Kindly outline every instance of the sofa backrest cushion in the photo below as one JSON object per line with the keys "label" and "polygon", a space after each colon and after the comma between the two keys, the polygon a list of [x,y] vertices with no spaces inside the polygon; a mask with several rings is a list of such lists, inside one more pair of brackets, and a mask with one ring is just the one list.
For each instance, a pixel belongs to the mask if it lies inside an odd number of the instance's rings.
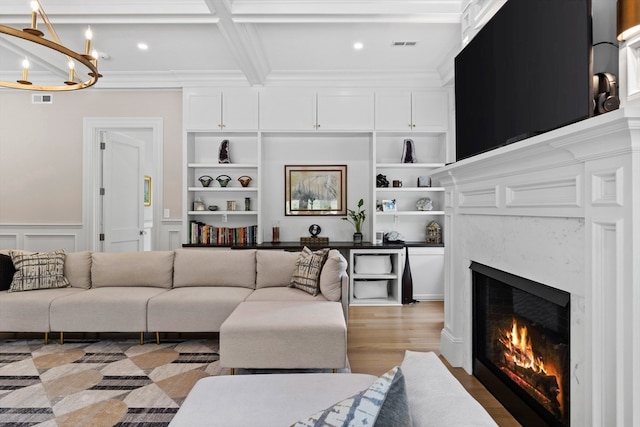
{"label": "sofa backrest cushion", "polygon": [[87,289],[91,288],[91,275],[92,255],[90,251],[84,251],[80,252],[71,252],[66,254],[64,266],[64,274],[70,282],[71,287]]}
{"label": "sofa backrest cushion", "polygon": [[291,281],[292,277],[300,252],[291,252],[280,250],[258,250],[256,254],[257,271],[256,282],[256,289],[270,287],[285,286],[289,286]]}
{"label": "sofa backrest cushion", "polygon": [[92,252],[91,279],[92,287],[107,287],[120,286],[124,287],[141,286],[168,288],[172,287],[174,251],[148,251],[144,252],[106,253]]}
{"label": "sofa backrest cushion", "polygon": [[177,249],[174,264],[174,287],[203,286],[220,286],[243,287],[255,289],[256,273],[256,249],[236,250],[227,249],[223,250],[190,248],[191,249]]}
{"label": "sofa backrest cushion", "polygon": [[348,263],[338,250],[332,248],[329,252],[320,274],[319,281],[320,291],[327,300],[332,301],[340,301],[342,297],[342,278],[347,274],[346,272]]}

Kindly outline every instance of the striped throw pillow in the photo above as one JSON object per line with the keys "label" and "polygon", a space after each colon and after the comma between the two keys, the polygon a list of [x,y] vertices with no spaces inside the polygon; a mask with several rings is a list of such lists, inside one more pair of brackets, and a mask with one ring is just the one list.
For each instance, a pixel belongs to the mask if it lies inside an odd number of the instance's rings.
{"label": "striped throw pillow", "polygon": [[28,254],[15,251],[10,251],[12,261],[16,270],[14,274],[9,292],[68,287],[70,284],[64,274],[65,251],[61,249],[53,252],[44,253]]}
{"label": "striped throw pillow", "polygon": [[320,293],[319,280],[320,274],[330,248],[321,249],[316,251],[312,251],[305,246],[298,257],[291,281],[290,287],[296,288],[315,296]]}

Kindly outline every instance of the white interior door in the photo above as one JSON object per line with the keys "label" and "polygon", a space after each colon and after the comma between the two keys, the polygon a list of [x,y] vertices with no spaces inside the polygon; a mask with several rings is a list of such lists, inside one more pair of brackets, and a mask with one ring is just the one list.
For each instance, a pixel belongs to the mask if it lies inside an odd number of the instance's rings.
{"label": "white interior door", "polygon": [[103,184],[104,194],[102,198],[103,204],[103,252],[123,252],[142,251],[144,243],[144,176],[143,172],[144,150],[144,142],[119,132],[107,131],[104,137],[105,145],[103,151]]}

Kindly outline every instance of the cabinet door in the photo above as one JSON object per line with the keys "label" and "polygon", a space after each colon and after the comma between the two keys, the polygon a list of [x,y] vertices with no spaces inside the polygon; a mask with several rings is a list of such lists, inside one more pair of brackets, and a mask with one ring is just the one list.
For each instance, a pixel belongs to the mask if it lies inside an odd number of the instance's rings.
{"label": "cabinet door", "polygon": [[444,299],[444,248],[431,248],[409,247],[409,259],[413,284],[413,298],[417,300],[440,300]]}
{"label": "cabinet door", "polygon": [[369,91],[339,90],[327,90],[318,92],[317,103],[317,130],[369,130],[373,128],[374,120],[374,101],[373,92]]}
{"label": "cabinet door", "polygon": [[411,129],[412,125],[411,118],[411,91],[381,91],[376,93],[375,102],[375,128],[378,130],[406,130]]}
{"label": "cabinet door", "polygon": [[221,122],[222,112],[222,93],[218,90],[194,89],[185,90],[183,98],[184,104],[184,120],[185,128],[189,130],[212,130],[221,129],[222,121]]}
{"label": "cabinet door", "polygon": [[258,115],[259,103],[257,90],[253,89],[228,89],[224,91],[222,101],[222,122],[225,130],[256,130],[258,127]]}
{"label": "cabinet door", "polygon": [[448,111],[448,93],[443,90],[431,90],[427,91],[417,91],[412,93],[412,103],[413,129],[417,131],[446,131],[448,127],[447,123]]}
{"label": "cabinet door", "polygon": [[260,94],[260,115],[261,129],[266,130],[316,130],[316,90],[287,89],[265,89]]}

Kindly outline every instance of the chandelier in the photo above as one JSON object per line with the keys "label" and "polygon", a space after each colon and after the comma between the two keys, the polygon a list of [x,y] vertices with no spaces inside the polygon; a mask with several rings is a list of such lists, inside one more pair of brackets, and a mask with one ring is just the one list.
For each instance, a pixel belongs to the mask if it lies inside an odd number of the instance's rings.
{"label": "chandelier", "polygon": [[[84,53],[78,53],[62,44],[52,25],[38,0],[31,0],[31,27],[20,30],[0,24],[0,33],[26,41],[29,47],[36,47],[32,43],[48,48],[66,57],[68,72],[67,80],[58,85],[47,85],[35,84],[29,80],[30,61],[26,56],[22,62],[22,78],[12,81],[0,80],[0,86],[11,88],[41,91],[66,91],[82,89],[93,86],[102,75],[98,72],[97,63],[98,54],[95,50],[91,52],[92,31],[89,26],[85,34],[86,39]],[[38,22],[38,15],[44,24],[51,40],[44,37],[44,33],[37,28]],[[87,77],[83,78],[80,74],[87,70]]]}

